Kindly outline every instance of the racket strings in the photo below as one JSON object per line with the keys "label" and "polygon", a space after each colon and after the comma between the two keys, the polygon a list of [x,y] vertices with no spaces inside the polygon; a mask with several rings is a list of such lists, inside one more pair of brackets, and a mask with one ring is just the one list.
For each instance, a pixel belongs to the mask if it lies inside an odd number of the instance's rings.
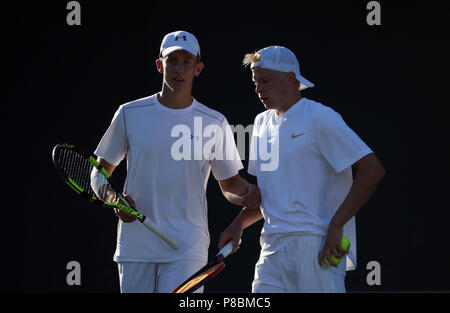
{"label": "racket strings", "polygon": [[90,161],[76,151],[69,149],[61,149],[59,156],[58,161],[61,168],[67,176],[85,192],[90,196],[95,196],[102,200],[111,200],[109,198],[113,192],[111,187],[107,180],[93,165]]}
{"label": "racket strings", "polygon": [[63,149],[62,158],[60,161],[63,170],[70,179],[86,192],[91,195],[90,189],[88,185],[89,180],[89,176],[86,177],[86,173],[92,171],[92,165],[88,162],[87,164],[84,158],[76,152],[70,149]]}

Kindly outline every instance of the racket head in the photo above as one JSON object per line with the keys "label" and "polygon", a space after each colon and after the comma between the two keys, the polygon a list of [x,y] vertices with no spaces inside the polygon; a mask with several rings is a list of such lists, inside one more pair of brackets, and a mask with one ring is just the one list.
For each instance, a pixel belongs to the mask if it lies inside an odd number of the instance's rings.
{"label": "racket head", "polygon": [[52,158],[55,169],[68,185],[78,194],[90,200],[94,200],[98,199],[104,201],[113,202],[116,192],[110,181],[108,172],[100,165],[94,157],[86,153],[74,145],[68,144],[57,144],[52,151]]}
{"label": "racket head", "polygon": [[123,194],[117,191],[108,172],[103,167],[92,155],[87,154],[76,146],[69,144],[57,144],[52,151],[52,157],[54,165],[57,171],[67,184],[78,194],[92,203],[107,207],[116,208],[122,211],[135,216],[141,223],[174,248],[177,249],[181,246],[181,243],[149,220],[140,212],[133,208],[126,199]]}
{"label": "racket head", "polygon": [[205,283],[214,278],[225,268],[225,264],[222,260],[216,264],[212,265],[208,265],[193,275],[184,282],[179,286],[170,293],[191,293],[193,292],[205,284]]}

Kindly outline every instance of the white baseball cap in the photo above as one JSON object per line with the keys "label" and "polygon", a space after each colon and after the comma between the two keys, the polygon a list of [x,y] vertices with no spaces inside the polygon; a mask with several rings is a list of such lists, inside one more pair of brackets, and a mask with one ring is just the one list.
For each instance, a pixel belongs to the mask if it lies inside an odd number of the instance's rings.
{"label": "white baseball cap", "polygon": [[287,48],[280,46],[271,46],[262,49],[258,51],[261,57],[260,60],[251,64],[251,68],[258,67],[279,71],[284,72],[293,72],[300,83],[299,91],[305,89],[309,87],[314,87],[314,84],[305,78],[300,74],[300,67],[297,59],[295,55],[292,51]]}
{"label": "white baseball cap", "polygon": [[200,47],[198,41],[194,35],[188,32],[184,31],[176,31],[165,35],[161,44],[160,51],[160,57],[165,57],[171,53],[178,50],[184,50],[190,53],[199,59],[200,59]]}

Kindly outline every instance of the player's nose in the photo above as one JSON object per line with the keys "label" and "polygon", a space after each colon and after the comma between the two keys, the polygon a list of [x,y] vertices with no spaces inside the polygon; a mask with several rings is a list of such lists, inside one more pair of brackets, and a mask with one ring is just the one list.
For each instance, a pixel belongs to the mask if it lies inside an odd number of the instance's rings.
{"label": "player's nose", "polygon": [[256,83],[255,89],[255,93],[259,94],[257,95],[260,96],[262,89],[261,85],[257,84]]}

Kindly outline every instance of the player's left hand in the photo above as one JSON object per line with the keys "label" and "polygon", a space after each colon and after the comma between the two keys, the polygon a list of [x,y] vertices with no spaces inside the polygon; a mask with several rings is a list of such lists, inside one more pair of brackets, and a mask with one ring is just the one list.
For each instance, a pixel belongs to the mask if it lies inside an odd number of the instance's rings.
{"label": "player's left hand", "polygon": [[333,255],[338,258],[343,258],[348,251],[343,248],[342,247],[341,243],[343,235],[343,228],[332,224],[329,225],[327,236],[324,245],[322,249],[318,255],[318,262],[320,266],[324,263],[326,258],[331,266],[337,267],[337,264],[332,260],[331,255]]}
{"label": "player's left hand", "polygon": [[229,226],[225,231],[220,234],[218,245],[219,250],[221,250],[227,243],[231,241],[233,245],[233,249],[231,254],[235,253],[238,250],[241,237],[242,237],[243,230],[240,226],[235,223],[233,223],[229,225]]}

